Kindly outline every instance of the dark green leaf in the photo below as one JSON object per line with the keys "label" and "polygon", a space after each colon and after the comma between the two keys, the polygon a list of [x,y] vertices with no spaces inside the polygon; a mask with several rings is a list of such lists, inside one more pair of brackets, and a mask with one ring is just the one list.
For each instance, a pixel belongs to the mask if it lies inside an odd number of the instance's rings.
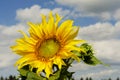
{"label": "dark green leaf", "polygon": [[83,60],[86,64],[93,65],[101,64],[103,63],[94,56],[84,56],[84,60]]}
{"label": "dark green leaf", "polygon": [[80,53],[82,54],[80,55],[88,56],[92,56],[94,54],[94,50],[93,50],[92,46],[87,43],[82,44],[80,47],[80,48],[85,51]]}

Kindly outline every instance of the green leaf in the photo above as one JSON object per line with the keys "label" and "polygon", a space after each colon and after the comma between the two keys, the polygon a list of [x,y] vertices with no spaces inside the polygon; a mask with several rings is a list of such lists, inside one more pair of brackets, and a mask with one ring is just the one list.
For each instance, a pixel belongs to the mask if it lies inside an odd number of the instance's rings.
{"label": "green leaf", "polygon": [[91,56],[94,55],[94,51],[92,47],[92,46],[87,43],[82,44],[80,47],[80,48],[85,51],[80,53],[82,54],[81,55],[87,56]]}
{"label": "green leaf", "polygon": [[27,72],[28,73],[30,72],[24,69],[20,69],[18,70],[22,76],[27,76]]}
{"label": "green leaf", "polygon": [[92,65],[102,64],[103,63],[94,56],[92,55],[94,55],[94,51],[92,47],[92,46],[87,43],[85,43],[83,44],[79,47],[85,51],[83,52],[78,53],[81,54],[81,57],[80,57],[83,61],[84,62],[87,64]]}
{"label": "green leaf", "polygon": [[105,66],[110,66],[107,64],[102,63],[99,59],[97,59],[94,55],[94,51],[92,47],[92,46],[87,43],[85,43],[81,45],[80,48],[81,48],[86,52],[82,52],[78,53],[82,55],[81,56],[80,58],[84,61],[82,62],[85,62],[86,64],[93,65],[101,64]]}
{"label": "green leaf", "polygon": [[21,70],[18,70],[23,77],[24,75],[27,79],[28,80],[45,80],[47,79],[41,76],[39,76],[35,73],[28,70],[23,69],[19,69]]}
{"label": "green leaf", "polygon": [[94,56],[84,56],[84,60],[83,60],[86,64],[93,65],[101,64],[103,63]]}
{"label": "green leaf", "polygon": [[60,74],[61,70],[59,70],[49,77],[49,79],[45,78],[46,77],[39,76],[35,73],[31,71],[25,69],[21,69],[19,70],[18,70],[23,77],[24,75],[27,79],[25,80],[57,80],[60,76]]}
{"label": "green leaf", "polygon": [[33,72],[29,72],[27,76],[27,80],[45,80],[47,79],[41,76],[38,76],[37,74]]}
{"label": "green leaf", "polygon": [[61,70],[58,70],[58,71],[53,74],[53,75],[49,77],[49,80],[59,80],[57,79],[61,76],[60,75]]}

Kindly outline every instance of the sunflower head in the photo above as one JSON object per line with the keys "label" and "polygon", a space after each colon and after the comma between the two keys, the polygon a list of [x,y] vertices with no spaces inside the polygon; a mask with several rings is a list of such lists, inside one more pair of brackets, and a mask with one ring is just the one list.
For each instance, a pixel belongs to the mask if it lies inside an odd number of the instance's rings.
{"label": "sunflower head", "polygon": [[72,58],[78,60],[80,59],[73,53],[71,52],[74,50],[80,51],[80,49],[74,45],[78,45],[76,44],[83,42],[83,40],[76,40],[74,39],[77,35],[79,28],[80,27],[73,26],[73,21],[71,20],[67,20],[62,23],[59,26],[58,24],[61,19],[61,17],[57,14],[56,14],[54,19],[54,15],[53,17],[52,12],[50,12],[49,15],[48,20],[46,20],[46,16],[44,15],[42,15],[42,20],[41,22],[36,24],[29,22],[28,25],[30,26],[29,29],[29,36],[23,32],[21,30],[21,32],[23,35],[23,37],[16,40],[16,45],[15,45],[11,47],[13,51],[17,54],[21,56],[21,57],[16,63],[17,67],[18,65],[18,69],[19,69],[26,65],[30,65],[31,67],[30,71],[31,70],[34,68],[38,69],[37,70],[36,72],[39,76],[42,71],[46,72],[45,73],[47,78],[49,78],[50,74],[53,74],[53,66],[54,64],[58,66],[58,67],[60,70],[62,66],[65,65],[65,64],[63,60],[64,59]]}
{"label": "sunflower head", "polygon": [[59,43],[52,39],[51,39],[49,40],[48,40],[42,43],[41,44],[38,48],[38,51],[37,49],[39,56],[41,56],[47,58],[53,57],[58,51],[59,49]]}

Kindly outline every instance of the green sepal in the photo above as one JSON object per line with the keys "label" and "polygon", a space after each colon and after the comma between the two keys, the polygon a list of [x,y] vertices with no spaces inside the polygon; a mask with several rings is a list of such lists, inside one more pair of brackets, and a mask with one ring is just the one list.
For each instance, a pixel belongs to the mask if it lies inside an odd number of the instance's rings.
{"label": "green sepal", "polygon": [[92,47],[92,46],[87,43],[85,43],[81,45],[80,48],[84,50],[84,52],[80,52],[81,56],[80,57],[83,61],[84,62],[87,64],[92,65],[94,65],[101,64],[105,66],[110,66],[107,64],[105,64],[98,59],[94,56],[94,51]]}
{"label": "green sepal", "polygon": [[90,65],[94,65],[101,64],[105,66],[110,66],[108,65],[103,63],[98,59],[94,56],[94,51],[92,47],[92,46],[87,43],[83,43],[80,47],[81,51],[80,52],[73,50],[75,51],[71,51],[76,55],[85,63]]}
{"label": "green sepal", "polygon": [[72,52],[77,56],[81,58],[84,56],[82,55],[87,56],[92,56],[94,54],[94,50],[93,50],[92,46],[87,43],[83,43],[80,47],[80,51],[73,50]]}
{"label": "green sepal", "polygon": [[[91,56],[94,55],[94,50],[93,50],[92,46],[87,43],[85,43],[80,46],[80,49],[82,49],[83,51],[81,51],[81,55],[84,55],[84,56]],[[83,52],[84,51],[84,52]]]}

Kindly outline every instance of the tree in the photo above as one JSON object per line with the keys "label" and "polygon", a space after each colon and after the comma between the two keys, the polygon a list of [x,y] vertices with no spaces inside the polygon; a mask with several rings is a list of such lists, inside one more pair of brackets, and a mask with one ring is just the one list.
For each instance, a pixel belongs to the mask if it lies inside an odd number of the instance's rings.
{"label": "tree", "polygon": [[2,76],[1,75],[0,80],[4,80]]}
{"label": "tree", "polygon": [[88,76],[86,79],[87,80],[89,80]]}
{"label": "tree", "polygon": [[120,80],[119,77],[115,80]]}
{"label": "tree", "polygon": [[83,78],[82,76],[80,80],[83,80]]}
{"label": "tree", "polygon": [[90,76],[89,80],[93,80]]}
{"label": "tree", "polygon": [[9,80],[14,80],[11,74],[9,77]]}
{"label": "tree", "polygon": [[8,80],[6,77],[5,80]]}
{"label": "tree", "polygon": [[112,80],[110,77],[108,80]]}

